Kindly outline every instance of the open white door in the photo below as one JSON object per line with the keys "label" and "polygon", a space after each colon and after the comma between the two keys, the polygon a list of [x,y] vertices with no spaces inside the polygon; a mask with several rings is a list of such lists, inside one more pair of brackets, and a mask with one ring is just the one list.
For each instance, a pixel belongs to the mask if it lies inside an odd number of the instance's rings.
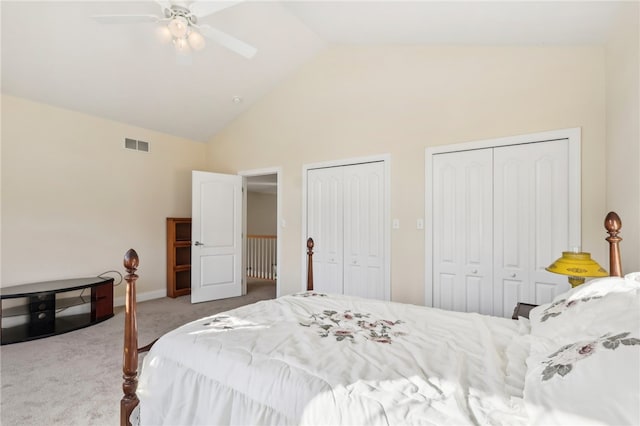
{"label": "open white door", "polygon": [[191,274],[191,302],[195,303],[238,296],[242,295],[242,213],[243,205],[242,176],[192,171],[192,239],[193,243],[191,255],[192,265]]}

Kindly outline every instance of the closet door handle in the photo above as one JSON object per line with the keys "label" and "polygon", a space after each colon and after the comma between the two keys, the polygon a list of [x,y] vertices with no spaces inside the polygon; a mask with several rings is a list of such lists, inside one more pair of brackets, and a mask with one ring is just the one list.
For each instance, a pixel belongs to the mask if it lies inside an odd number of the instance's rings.
{"label": "closet door handle", "polygon": [[197,246],[203,246],[204,244],[198,241],[195,241],[194,245]]}

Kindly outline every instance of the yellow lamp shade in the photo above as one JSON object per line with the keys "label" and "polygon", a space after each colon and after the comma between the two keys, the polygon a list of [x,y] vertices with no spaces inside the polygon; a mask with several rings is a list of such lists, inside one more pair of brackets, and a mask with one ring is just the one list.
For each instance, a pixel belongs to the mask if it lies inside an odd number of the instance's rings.
{"label": "yellow lamp shade", "polygon": [[581,284],[585,281],[584,277],[597,277],[608,276],[608,272],[595,261],[591,257],[590,253],[582,252],[575,252],[565,251],[559,259],[555,260],[546,270],[550,272],[569,276],[569,283],[574,287]]}

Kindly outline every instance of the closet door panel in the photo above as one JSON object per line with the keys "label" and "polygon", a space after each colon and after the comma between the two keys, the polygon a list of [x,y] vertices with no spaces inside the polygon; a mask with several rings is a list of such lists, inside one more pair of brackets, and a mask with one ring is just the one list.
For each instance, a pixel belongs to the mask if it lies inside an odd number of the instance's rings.
{"label": "closet door panel", "polygon": [[367,266],[362,254],[368,247],[368,241],[363,241],[363,237],[366,231],[363,217],[366,207],[363,203],[366,196],[363,192],[365,184],[362,177],[350,170],[351,167],[344,167],[344,215],[345,221],[344,228],[345,276],[344,294],[351,295],[358,295],[362,292],[366,291],[367,281]]}
{"label": "closet door panel", "polygon": [[501,290],[501,297],[500,299],[501,305],[496,305],[496,311],[499,311],[493,314],[497,316],[511,317],[513,310],[517,304],[519,302],[523,300],[523,294],[526,289],[526,283],[521,280],[515,280],[503,279],[497,287]]}
{"label": "closet door panel", "polygon": [[457,232],[458,189],[459,186],[457,168],[454,163],[454,154],[446,154],[433,157],[433,185],[434,189],[433,196],[433,257],[434,307],[450,310],[454,310],[454,290],[460,280],[459,273],[462,261],[460,259]]}
{"label": "closet door panel", "polygon": [[492,286],[492,235],[493,231],[492,208],[492,153],[491,149],[440,154],[433,157],[433,252],[434,306],[459,311],[472,311],[489,314],[493,311]]}
{"label": "closet door panel", "polygon": [[483,307],[487,305],[484,301],[486,295],[482,293],[484,293],[482,287],[482,281],[479,277],[469,276],[466,279],[466,296],[465,294],[466,306],[464,307],[464,311],[471,312],[482,312]]}
{"label": "closet door panel", "polygon": [[495,186],[494,200],[495,236],[494,245],[495,251],[494,270],[497,280],[495,292],[495,305],[503,308],[496,315],[510,316],[513,304],[513,287],[516,282],[520,283],[517,302],[540,304],[548,302],[557,294],[567,289],[561,276],[549,273],[544,269],[566,248],[569,230],[568,195],[568,140],[553,141],[494,148]]}
{"label": "closet door panel", "polygon": [[532,201],[535,211],[535,218],[530,236],[532,257],[532,267],[530,297],[536,304],[548,303],[558,294],[567,291],[570,287],[566,278],[560,275],[550,273],[544,269],[553,262],[562,252],[573,248],[568,246],[569,224],[569,197],[568,176],[569,148],[568,139],[532,144],[528,147],[530,157],[533,163],[532,170]]}
{"label": "closet door panel", "polygon": [[466,153],[471,157],[470,163],[464,168],[465,189],[465,198],[463,202],[464,242],[465,302],[465,306],[462,310],[469,312],[477,312],[490,315],[493,311],[492,282],[492,245],[490,238],[493,232],[492,203],[492,162],[491,153],[487,150]]}
{"label": "closet door panel", "polygon": [[384,299],[384,230],[383,226],[384,202],[384,165],[381,161],[344,167],[344,237],[345,269],[344,294],[370,298]]}
{"label": "closet door panel", "polygon": [[[569,289],[571,287],[566,283],[559,283],[561,284],[539,281],[534,282],[535,290],[534,304],[541,305],[539,304],[549,303],[557,295]],[[564,288],[566,289],[560,292],[559,288]]]}
{"label": "closet door panel", "polygon": [[528,280],[529,258],[527,239],[529,234],[528,229],[530,208],[528,195],[528,172],[526,168],[527,159],[517,147],[495,148],[494,151],[494,255],[494,275],[495,279],[494,296],[494,315],[508,317],[518,301],[533,303],[525,293],[524,288]]}
{"label": "closet door panel", "polygon": [[437,294],[437,298],[434,296],[434,307],[435,307],[447,310],[454,310],[455,305],[454,294],[456,279],[457,278],[455,274],[439,272],[438,279],[439,288]]}
{"label": "closet door panel", "polygon": [[333,293],[343,293],[343,171],[339,168],[310,169],[307,176],[308,188],[307,225],[308,235],[314,239],[314,254],[313,258],[314,278],[314,289],[322,292]]}

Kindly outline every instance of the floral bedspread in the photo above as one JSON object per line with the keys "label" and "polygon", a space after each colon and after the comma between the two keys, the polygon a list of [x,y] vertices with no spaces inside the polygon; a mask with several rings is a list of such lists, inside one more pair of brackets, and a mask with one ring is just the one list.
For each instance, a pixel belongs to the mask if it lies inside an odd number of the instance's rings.
{"label": "floral bedspread", "polygon": [[519,332],[517,322],[505,319],[367,299],[308,292],[257,303],[196,321],[171,332],[159,340],[145,358],[138,393],[141,401],[140,424],[367,424],[523,424],[523,414],[512,406],[509,394],[505,391],[506,347]]}

